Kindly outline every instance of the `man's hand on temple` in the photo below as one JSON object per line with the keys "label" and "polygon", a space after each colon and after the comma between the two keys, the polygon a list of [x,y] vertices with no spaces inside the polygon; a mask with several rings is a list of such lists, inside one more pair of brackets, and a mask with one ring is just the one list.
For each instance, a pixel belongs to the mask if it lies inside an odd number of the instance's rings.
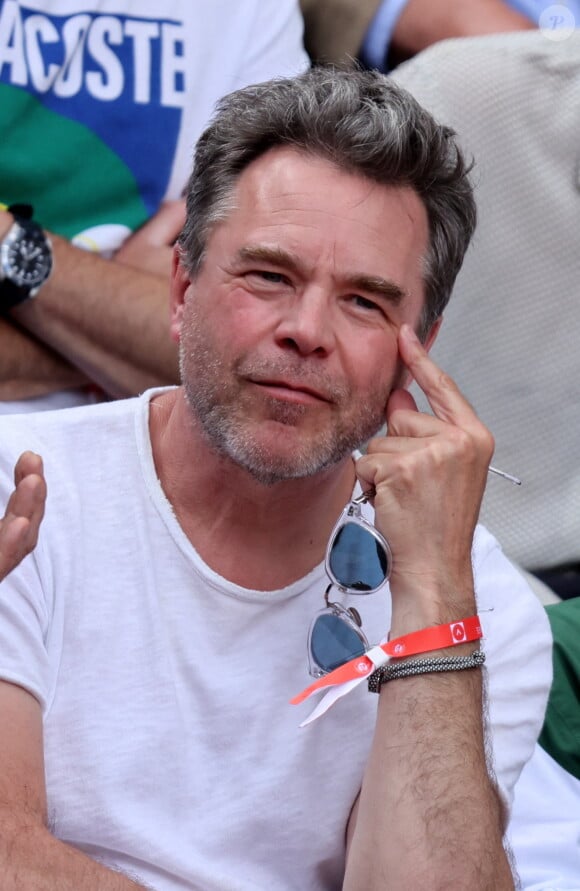
{"label": "man's hand on temple", "polygon": [[43,473],[42,458],[31,452],[24,452],[19,458],[15,467],[14,478],[15,487],[8,501],[4,516],[0,521],[0,580],[4,579],[35,547],[46,501],[46,484]]}
{"label": "man's hand on temple", "polygon": [[[454,620],[460,616],[429,615],[429,599],[441,590],[472,593],[471,547],[494,445],[492,437],[454,383],[430,358],[409,327],[403,325],[399,339],[399,349],[403,362],[428,399],[435,416],[418,412],[414,399],[406,390],[395,390],[390,397],[387,409],[388,435],[371,441],[367,454],[357,462],[357,472],[364,490],[373,487],[376,493],[374,500],[377,526],[390,542],[394,557],[391,581],[395,619],[399,614],[396,605],[402,595],[407,606],[409,593],[424,594],[425,622]],[[417,615],[411,628],[395,628],[393,632],[404,633],[416,628]]]}

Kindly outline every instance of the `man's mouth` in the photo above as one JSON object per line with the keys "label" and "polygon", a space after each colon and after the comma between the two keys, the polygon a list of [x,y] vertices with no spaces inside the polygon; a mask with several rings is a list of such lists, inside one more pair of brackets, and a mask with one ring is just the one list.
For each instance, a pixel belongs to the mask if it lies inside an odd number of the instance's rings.
{"label": "man's mouth", "polygon": [[264,390],[267,394],[274,398],[298,404],[313,404],[323,402],[327,403],[333,400],[326,392],[322,391],[300,381],[281,379],[262,379],[250,378],[250,382]]}

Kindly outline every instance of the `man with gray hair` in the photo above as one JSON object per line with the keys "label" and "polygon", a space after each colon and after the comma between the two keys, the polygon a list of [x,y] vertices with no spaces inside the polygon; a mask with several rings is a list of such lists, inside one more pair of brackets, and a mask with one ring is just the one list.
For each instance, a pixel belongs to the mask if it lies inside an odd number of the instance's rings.
{"label": "man with gray hair", "polygon": [[[267,82],[227,96],[198,145],[187,197],[187,222],[173,257],[170,331],[180,347],[182,387],[147,392],[137,399],[2,422],[1,484],[7,500],[12,489],[11,467],[25,447],[42,455],[50,493],[36,549],[3,582],[0,598],[0,864],[5,890],[86,889],[366,891],[389,888],[513,889],[514,881],[501,839],[511,790],[539,732],[550,679],[550,636],[542,608],[477,519],[494,443],[452,381],[427,356],[476,220],[467,167],[450,131],[437,125],[406,92],[376,73],[315,70],[294,79]],[[37,458],[27,457],[15,482],[30,486],[29,508],[8,507],[6,531],[20,512],[23,532],[40,521],[43,482]],[[420,414],[406,388],[413,378],[427,395],[435,415]],[[304,698],[312,691],[325,694],[313,716]],[[489,718],[484,707],[483,661],[486,665]],[[356,450],[374,436],[364,457]],[[388,436],[376,436],[386,419]]]}

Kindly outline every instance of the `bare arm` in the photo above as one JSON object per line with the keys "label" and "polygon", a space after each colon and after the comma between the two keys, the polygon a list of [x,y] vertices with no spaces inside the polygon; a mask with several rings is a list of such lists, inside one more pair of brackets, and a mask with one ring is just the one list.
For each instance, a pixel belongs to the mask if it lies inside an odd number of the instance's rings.
{"label": "bare arm", "polygon": [[58,390],[74,388],[87,383],[85,375],[52,350],[21,329],[14,323],[0,317],[0,401],[24,399],[47,394]]}
{"label": "bare arm", "polygon": [[[382,685],[375,735],[358,806],[351,819],[349,852],[344,891],[381,891],[385,888],[436,891],[452,887],[489,891],[514,891],[513,878],[503,847],[504,816],[500,798],[487,769],[484,740],[481,668],[395,680]],[[356,468],[364,489],[374,485],[377,526],[388,533],[394,556],[391,584],[393,607],[391,633],[394,637],[431,625],[459,620],[476,612],[471,563],[471,547],[493,445],[491,436],[451,381],[436,367],[419,344],[407,339],[403,331],[400,337],[401,357],[429,399],[436,417],[418,413],[411,395],[401,389],[392,393],[387,412],[389,436],[374,440]],[[454,647],[453,656],[472,653],[474,644]]]}
{"label": "bare arm", "polygon": [[20,687],[4,682],[0,682],[0,802],[0,871],[3,891],[80,891],[142,891],[145,887],[120,874],[107,869],[75,849],[58,841],[47,829],[47,808],[44,777],[42,721],[40,706],[34,697]]}
{"label": "bare arm", "polygon": [[474,36],[535,28],[535,24],[526,17],[510,8],[503,0],[409,0],[397,23],[392,36],[391,51],[396,61],[401,61],[417,53],[436,42],[448,38]]}
{"label": "bare arm", "polygon": [[[107,260],[74,247],[64,239],[51,235],[54,252],[54,272],[37,297],[14,309],[11,314],[19,324],[51,348],[112,396],[134,395],[149,386],[178,382],[177,350],[169,336],[168,313],[168,275],[164,274],[165,264],[151,261],[158,248],[167,248],[167,269],[169,269],[169,245],[176,235],[173,217],[164,226],[160,227],[168,245],[153,244],[148,223],[131,241],[131,259]],[[11,225],[11,217],[7,212],[0,212],[0,238]],[[154,238],[162,237],[157,227]]]}

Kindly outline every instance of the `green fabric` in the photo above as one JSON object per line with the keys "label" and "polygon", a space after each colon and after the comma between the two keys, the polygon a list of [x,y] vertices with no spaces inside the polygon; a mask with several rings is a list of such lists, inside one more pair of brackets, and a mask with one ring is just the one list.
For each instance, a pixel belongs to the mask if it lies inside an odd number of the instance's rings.
{"label": "green fabric", "polygon": [[[90,227],[113,223],[123,224],[133,231],[147,219],[147,213],[130,170],[100,139],[85,126],[43,107],[36,98],[23,90],[0,84],[0,131],[2,135],[0,154],[0,201],[6,204],[28,200],[34,205],[35,216],[46,228],[69,239]],[[9,159],[9,164],[1,164],[2,158]]]}
{"label": "green fabric", "polygon": [[552,630],[554,640],[553,655],[554,677],[543,728],[539,740],[540,746],[569,773],[580,780],[580,596],[566,601],[546,607]]}

